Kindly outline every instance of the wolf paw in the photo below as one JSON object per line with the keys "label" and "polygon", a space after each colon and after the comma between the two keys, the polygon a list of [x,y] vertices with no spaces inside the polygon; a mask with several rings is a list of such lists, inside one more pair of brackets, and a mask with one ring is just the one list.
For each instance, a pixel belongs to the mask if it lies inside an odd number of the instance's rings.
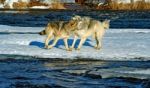
{"label": "wolf paw", "polygon": [[94,47],[96,50],[100,50],[102,48],[99,46],[95,46]]}
{"label": "wolf paw", "polygon": [[47,47],[47,49],[51,49],[53,46],[52,47],[51,45]]}
{"label": "wolf paw", "polygon": [[102,47],[95,46],[93,47],[97,50],[100,50],[101,48]]}
{"label": "wolf paw", "polygon": [[71,48],[69,48],[65,50],[69,51],[73,51],[72,50]]}
{"label": "wolf paw", "polygon": [[95,48],[98,50],[99,50],[102,48],[100,47]]}
{"label": "wolf paw", "polygon": [[77,48],[75,49],[79,51],[80,49],[81,48]]}
{"label": "wolf paw", "polygon": [[71,47],[68,49],[72,50],[75,48]]}
{"label": "wolf paw", "polygon": [[48,49],[48,45],[46,45],[45,44],[44,49]]}

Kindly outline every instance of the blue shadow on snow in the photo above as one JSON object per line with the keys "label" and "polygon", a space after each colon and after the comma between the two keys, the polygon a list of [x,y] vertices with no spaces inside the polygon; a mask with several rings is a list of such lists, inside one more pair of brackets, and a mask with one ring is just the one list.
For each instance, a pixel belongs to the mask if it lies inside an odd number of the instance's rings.
{"label": "blue shadow on snow", "polygon": [[[41,48],[44,48],[44,43],[42,42],[36,41],[32,41],[32,43],[31,41],[29,45],[33,46],[37,46]],[[59,48],[60,45],[63,45],[64,47],[64,43],[63,39],[59,39],[56,45],[54,46],[57,48]],[[92,40],[88,39],[87,39],[83,45],[84,46],[94,47],[92,46],[94,45],[92,45],[88,42]],[[73,39],[68,39],[68,45],[71,46],[73,42]],[[77,48],[78,44],[79,46],[80,39],[78,39],[75,44],[75,48]],[[51,40],[49,43],[50,46],[52,44],[54,40]]]}

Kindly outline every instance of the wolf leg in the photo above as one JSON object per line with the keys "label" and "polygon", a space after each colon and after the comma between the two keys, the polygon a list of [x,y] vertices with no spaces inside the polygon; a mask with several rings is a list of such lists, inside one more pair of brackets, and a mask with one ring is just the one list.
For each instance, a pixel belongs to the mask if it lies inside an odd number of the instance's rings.
{"label": "wolf leg", "polygon": [[69,49],[68,44],[68,38],[64,38],[64,41],[65,47],[67,51],[71,51],[71,49]]}
{"label": "wolf leg", "polygon": [[70,46],[71,50],[74,49],[75,44],[77,39],[77,36],[74,36],[74,38],[71,48]]}
{"label": "wolf leg", "polygon": [[101,49],[101,43],[99,39],[96,39],[96,45],[93,47],[98,50]]}
{"label": "wolf leg", "polygon": [[85,41],[86,39],[86,37],[82,37],[84,38],[81,38],[79,45],[77,49],[77,50],[81,50],[80,49]]}
{"label": "wolf leg", "polygon": [[101,41],[103,40],[96,35],[95,37],[96,43],[97,44],[93,47],[98,50],[101,48]]}
{"label": "wolf leg", "polygon": [[45,41],[45,45],[44,48],[48,48],[49,41],[52,36],[53,35],[49,35],[49,37],[48,35]]}
{"label": "wolf leg", "polygon": [[55,46],[57,42],[60,38],[58,37],[56,37],[51,45],[48,46],[48,49],[50,49]]}

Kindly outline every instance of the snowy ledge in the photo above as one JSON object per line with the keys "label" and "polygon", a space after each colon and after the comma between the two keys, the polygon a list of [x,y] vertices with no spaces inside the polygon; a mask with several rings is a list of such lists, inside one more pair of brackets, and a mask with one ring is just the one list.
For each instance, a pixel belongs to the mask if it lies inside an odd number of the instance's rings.
{"label": "snowy ledge", "polygon": [[[35,57],[40,58],[54,58],[73,59],[85,59],[108,60],[112,60],[129,61],[127,60],[134,61],[145,61],[150,60],[150,48],[149,44],[150,40],[150,34],[149,36],[150,30],[148,29],[113,29],[107,30],[105,35],[103,39],[103,46],[101,50],[96,50],[92,47],[95,45],[95,41],[90,37],[87,39],[80,51],[73,50],[72,52],[69,52],[65,50],[63,40],[61,39],[55,47],[51,49],[44,49],[44,42],[45,36],[41,36],[37,34],[39,32],[45,28],[41,27],[18,27],[12,26],[0,25],[0,54],[3,55],[19,55]],[[68,41],[69,45],[71,45],[73,40],[72,36]],[[76,42],[79,43],[79,40]],[[51,45],[52,41],[50,41]],[[78,45],[77,43],[76,46]]]}

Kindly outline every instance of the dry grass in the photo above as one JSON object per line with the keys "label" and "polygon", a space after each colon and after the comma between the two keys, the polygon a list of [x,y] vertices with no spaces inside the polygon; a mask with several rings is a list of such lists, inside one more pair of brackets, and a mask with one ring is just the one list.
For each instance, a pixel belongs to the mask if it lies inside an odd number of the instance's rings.
{"label": "dry grass", "polygon": [[149,10],[150,10],[150,3],[145,3],[144,8],[144,9]]}
{"label": "dry grass", "polygon": [[24,9],[28,8],[28,3],[20,1],[18,2],[14,2],[13,4],[13,8],[16,9]]}
{"label": "dry grass", "polygon": [[136,2],[132,4],[126,4],[122,3],[112,2],[109,4],[110,9],[115,10],[150,10],[150,3],[145,3],[141,1],[137,1],[139,2]]}
{"label": "dry grass", "polygon": [[150,10],[150,3],[145,3],[141,1],[136,2],[132,4],[130,3],[118,3],[115,1],[112,2],[108,4],[110,5],[104,6],[100,6],[95,8],[98,9],[103,9],[106,10],[104,9],[118,10]]}
{"label": "dry grass", "polygon": [[56,2],[58,3],[52,3],[50,9],[67,9],[63,6],[65,5],[62,3]]}
{"label": "dry grass", "polygon": [[4,0],[0,0],[0,4],[1,2],[2,4],[6,1]]}
{"label": "dry grass", "polygon": [[30,1],[30,4],[29,2],[28,7],[39,6],[48,6],[48,4],[42,3],[39,1]]}

